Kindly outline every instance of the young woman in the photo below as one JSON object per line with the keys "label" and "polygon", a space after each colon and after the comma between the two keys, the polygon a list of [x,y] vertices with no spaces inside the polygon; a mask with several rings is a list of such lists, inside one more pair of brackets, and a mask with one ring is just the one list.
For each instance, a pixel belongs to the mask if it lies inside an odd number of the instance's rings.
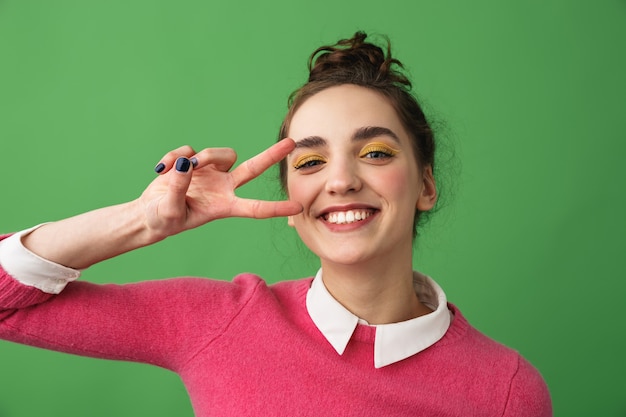
{"label": "young woman", "polygon": [[[0,338],[81,355],[154,364],[177,372],[184,381],[197,416],[289,415],[422,416],[551,416],[549,392],[539,373],[519,354],[487,338],[471,326],[432,279],[412,269],[413,240],[422,214],[434,208],[437,198],[434,164],[435,145],[432,130],[390,52],[366,41],[366,35],[358,32],[353,38],[313,52],[309,81],[293,95],[277,144],[233,169],[236,157],[234,150],[210,148],[198,152],[186,146],[167,153],[155,168],[159,175],[137,200],[5,236],[0,243]],[[97,285],[75,280],[82,268],[217,219],[234,216],[261,218],[285,216],[307,246],[320,258],[321,268],[314,277],[268,285],[258,276],[242,273],[231,282],[186,278],[118,285]],[[240,199],[233,192],[277,162],[289,201],[274,202]]]}

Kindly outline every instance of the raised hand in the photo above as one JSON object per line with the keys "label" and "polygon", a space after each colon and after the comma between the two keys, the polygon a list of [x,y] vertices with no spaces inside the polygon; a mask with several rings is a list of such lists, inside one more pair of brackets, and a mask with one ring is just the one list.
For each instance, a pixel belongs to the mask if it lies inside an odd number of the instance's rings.
{"label": "raised hand", "polygon": [[139,198],[130,202],[102,208],[45,225],[22,237],[23,244],[37,255],[57,263],[78,269],[82,269],[101,261],[141,247],[155,243],[169,236],[201,225],[216,219],[228,217],[241,217],[264,218],[299,214],[302,209],[300,204],[288,201],[267,201],[243,199],[236,196],[235,191],[238,187],[257,177],[272,165],[285,157],[296,146],[291,139],[285,139],[231,170],[236,160],[235,151],[227,148],[208,148],[197,153],[190,147],[182,147],[166,154],[159,165],[160,174],[146,189]]}
{"label": "raised hand", "polygon": [[231,170],[236,161],[236,152],[229,148],[207,148],[197,153],[189,146],[181,147],[166,154],[157,167],[161,174],[146,189],[139,200],[145,209],[146,223],[153,233],[163,238],[201,225],[219,218],[234,217],[266,218],[299,214],[302,209],[300,204],[288,201],[268,201],[240,198],[234,193],[237,188],[257,177],[292,151],[295,145],[291,139],[284,139],[254,157],[247,160]]}

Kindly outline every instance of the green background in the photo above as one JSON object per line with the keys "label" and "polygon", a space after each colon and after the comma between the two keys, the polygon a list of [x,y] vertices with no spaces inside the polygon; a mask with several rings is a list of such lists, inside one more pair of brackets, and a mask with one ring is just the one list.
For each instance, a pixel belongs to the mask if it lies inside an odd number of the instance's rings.
{"label": "green background", "polygon": [[[476,328],[521,352],[542,372],[551,390],[556,416],[626,416],[626,351],[624,259],[624,117],[626,90],[626,2],[617,0],[583,1],[345,1],[287,2],[163,0],[56,1],[0,0],[0,231],[7,232],[135,198],[154,176],[152,169],[164,153],[185,143],[195,147],[228,146],[235,148],[243,161],[274,142],[289,93],[306,79],[306,60],[314,48],[362,30],[390,36],[396,55],[405,63],[429,115],[436,121],[445,152],[443,159],[445,205],[425,228],[416,248],[415,267],[435,277]],[[0,342],[0,416],[192,416],[192,410],[180,379],[168,371],[143,365],[82,358]],[[312,275],[318,265],[283,219],[259,221],[229,218],[90,268],[82,277],[97,282],[126,282],[180,275],[195,275],[229,279],[238,272],[253,271],[272,281]],[[243,188],[239,195],[280,199],[275,170]]]}

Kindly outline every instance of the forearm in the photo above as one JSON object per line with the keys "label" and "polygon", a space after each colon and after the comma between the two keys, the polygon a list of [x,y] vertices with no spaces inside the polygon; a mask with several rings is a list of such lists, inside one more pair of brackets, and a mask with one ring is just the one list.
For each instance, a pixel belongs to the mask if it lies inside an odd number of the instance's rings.
{"label": "forearm", "polygon": [[[236,158],[235,151],[225,148],[210,148],[197,153],[186,145],[163,156],[161,164],[165,167],[138,199],[127,203],[96,210],[40,227],[21,239],[25,247],[40,257],[70,268],[83,269],[96,263],[135,249],[157,242],[167,237],[205,224],[216,219],[231,217],[264,218],[295,215],[303,210],[299,203],[288,201],[266,201],[238,198],[235,194],[235,189],[253,179],[286,156],[296,145],[291,139],[284,139],[231,171]],[[188,162],[179,165],[177,161]]]}
{"label": "forearm", "polygon": [[146,227],[144,211],[139,201],[135,200],[131,202],[95,210],[53,223],[46,224],[22,238],[22,242],[26,248],[43,258],[68,267],[78,269],[84,269],[94,264],[140,247],[151,244],[163,239],[163,236],[158,236]]}

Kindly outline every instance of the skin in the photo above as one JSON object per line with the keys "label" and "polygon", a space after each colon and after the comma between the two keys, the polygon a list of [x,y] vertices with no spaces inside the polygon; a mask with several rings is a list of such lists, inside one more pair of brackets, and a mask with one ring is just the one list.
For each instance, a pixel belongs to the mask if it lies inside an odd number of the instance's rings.
{"label": "skin", "polygon": [[[290,200],[302,204],[303,212],[288,219],[289,224],[295,228],[306,245],[320,258],[324,282],[331,294],[350,311],[372,324],[399,322],[426,314],[431,311],[418,300],[412,287],[413,218],[416,208],[426,212],[436,203],[436,188],[430,167],[418,167],[413,153],[409,136],[389,101],[374,90],[352,85],[343,85],[324,90],[310,98],[295,112],[288,135],[296,141],[296,148],[288,157],[287,185]],[[328,222],[328,212],[366,211],[370,215],[364,220],[343,224]]]}
{"label": "skin", "polygon": [[[33,252],[44,258],[72,268],[83,269],[101,261],[144,246],[149,245],[186,230],[191,229],[220,218],[235,217],[265,218],[291,215],[301,212],[301,207],[298,203],[287,201],[276,202],[239,198],[234,194],[237,188],[258,176],[268,168],[282,159],[294,148],[293,140],[287,139],[276,144],[231,170],[236,160],[236,153],[230,148],[210,148],[197,152],[189,146],[184,146],[165,154],[161,161],[166,167],[136,200],[122,204],[103,208],[42,226],[23,238],[23,244]],[[198,164],[185,173],[174,169],[177,158],[196,158]]]}
{"label": "skin", "polygon": [[[325,90],[308,99],[294,115],[289,134],[296,140],[284,139],[234,168],[237,154],[230,148],[208,148],[198,152],[187,145],[169,152],[161,160],[165,168],[136,200],[96,210],[43,226],[23,237],[24,245],[39,256],[72,268],[83,269],[96,263],[221,218],[232,217],[263,218],[285,216],[311,250],[320,257],[325,285],[336,299],[355,314],[373,324],[398,322],[426,314],[431,311],[419,302],[412,287],[412,225],[415,208],[427,211],[436,203],[436,190],[430,167],[419,167],[413,155],[408,135],[388,100],[374,91],[349,84]],[[291,201],[268,201],[238,198],[235,193],[237,188],[251,180],[285,157],[290,167],[288,174],[288,193]],[[366,212],[369,216],[364,220],[347,224],[332,224],[323,217],[327,212],[348,210]],[[179,158],[196,159],[197,164],[184,173],[173,168]]]}

